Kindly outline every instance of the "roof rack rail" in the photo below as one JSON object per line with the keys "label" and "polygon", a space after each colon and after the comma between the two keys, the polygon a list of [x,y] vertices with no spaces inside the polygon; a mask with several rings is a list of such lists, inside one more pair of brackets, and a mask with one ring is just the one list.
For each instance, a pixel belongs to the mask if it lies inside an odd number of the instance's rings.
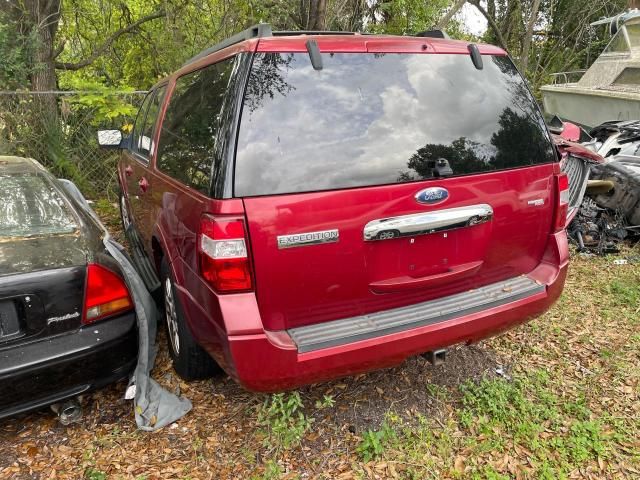
{"label": "roof rack rail", "polygon": [[307,31],[299,30],[301,31],[291,30],[287,30],[285,31],[273,31],[272,34],[274,36],[284,36],[307,35],[357,35],[357,32],[341,31]]}
{"label": "roof rack rail", "polygon": [[252,26],[230,37],[215,45],[204,50],[184,63],[183,66],[189,64],[217,51],[249,39],[256,38],[271,37],[273,34],[271,24],[261,23]]}
{"label": "roof rack rail", "polygon": [[418,37],[426,37],[435,38],[448,39],[450,38],[447,33],[443,30],[437,29],[432,29],[434,30],[429,30],[416,33],[415,36]]}

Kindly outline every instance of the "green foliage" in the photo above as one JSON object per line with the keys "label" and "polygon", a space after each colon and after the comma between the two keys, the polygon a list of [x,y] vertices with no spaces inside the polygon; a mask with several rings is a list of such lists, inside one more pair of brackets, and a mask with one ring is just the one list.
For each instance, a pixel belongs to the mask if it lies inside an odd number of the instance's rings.
{"label": "green foliage", "polygon": [[488,449],[501,451],[505,446],[505,442],[511,440],[532,453],[532,460],[541,473],[541,478],[564,478],[572,471],[590,461],[609,456],[611,437],[605,433],[601,422],[595,419],[582,400],[567,401],[552,394],[547,373],[540,371],[530,376],[518,378],[511,382],[500,380],[484,380],[478,384],[468,383],[461,387],[464,407],[460,414],[461,426],[485,438],[482,443],[472,445],[473,452],[480,453],[487,444],[491,445]]}
{"label": "green foliage", "polygon": [[94,468],[88,468],[85,472],[85,476],[84,476],[86,480],[105,480],[108,478],[106,473],[103,472]]}
{"label": "green foliage", "polygon": [[304,406],[301,398],[298,392],[294,392],[286,396],[283,394],[275,394],[268,398],[261,406],[258,411],[258,422],[265,437],[263,443],[265,447],[278,451],[299,445],[304,435],[310,427],[313,420],[305,416],[302,410]]}
{"label": "green foliage", "polygon": [[411,34],[430,29],[433,27],[452,2],[445,0],[423,1],[425,0],[396,0],[394,1],[384,1],[372,2],[372,18],[373,22],[369,30],[375,33],[384,33],[401,35],[404,34]]}
{"label": "green foliage", "polygon": [[640,281],[637,279],[629,276],[614,279],[608,288],[611,294],[613,294],[618,302],[623,305],[634,308],[640,308]]}
{"label": "green foliage", "polygon": [[255,476],[251,476],[252,480],[273,480],[281,478],[283,471],[279,464],[275,461],[270,459],[266,461],[264,466],[264,470],[261,475]]}
{"label": "green foliage", "polygon": [[324,395],[322,399],[316,401],[315,406],[318,409],[324,409],[333,407],[335,405],[335,401],[332,395]]}
{"label": "green foliage", "polygon": [[0,11],[0,90],[10,90],[25,87],[28,82],[28,76],[30,72],[28,61],[29,47],[31,44],[31,38],[23,35],[16,31],[14,26],[6,14]]}
{"label": "green foliage", "polygon": [[387,421],[385,421],[379,430],[368,430],[363,433],[361,442],[357,448],[357,451],[365,462],[367,462],[375,458],[379,457],[384,453],[386,445],[393,439],[396,438],[396,434]]}
{"label": "green foliage", "polygon": [[69,85],[75,90],[81,91],[82,93],[69,97],[69,102],[73,110],[86,109],[91,112],[90,119],[90,123],[95,126],[100,126],[106,124],[111,125],[117,120],[129,119],[135,116],[137,109],[132,103],[126,101],[126,97],[122,94],[128,92],[133,92],[133,88],[129,87],[121,87],[113,88],[96,81],[90,81],[79,79],[73,79]]}
{"label": "green foliage", "polygon": [[494,468],[490,466],[486,466],[481,472],[476,472],[471,475],[471,480],[510,480],[510,477],[508,475],[504,475],[496,472]]}

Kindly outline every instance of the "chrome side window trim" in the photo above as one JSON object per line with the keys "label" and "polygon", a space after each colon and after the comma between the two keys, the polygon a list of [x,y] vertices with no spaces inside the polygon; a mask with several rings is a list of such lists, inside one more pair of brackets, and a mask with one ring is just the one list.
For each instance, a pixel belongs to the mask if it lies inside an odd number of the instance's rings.
{"label": "chrome side window trim", "polygon": [[365,226],[363,233],[365,241],[387,240],[395,238],[429,234],[477,225],[491,221],[493,217],[493,209],[488,203],[469,206],[452,208],[402,216],[379,219],[368,222]]}

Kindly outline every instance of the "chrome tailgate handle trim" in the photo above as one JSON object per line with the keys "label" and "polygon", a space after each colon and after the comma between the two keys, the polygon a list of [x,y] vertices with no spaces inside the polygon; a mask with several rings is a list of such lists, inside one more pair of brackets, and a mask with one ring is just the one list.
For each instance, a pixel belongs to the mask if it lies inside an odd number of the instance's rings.
{"label": "chrome tailgate handle trim", "polygon": [[493,208],[487,204],[478,204],[470,206],[459,207],[422,213],[379,219],[368,222],[364,228],[364,241],[386,240],[401,237],[423,235],[476,225],[491,221],[493,217]]}

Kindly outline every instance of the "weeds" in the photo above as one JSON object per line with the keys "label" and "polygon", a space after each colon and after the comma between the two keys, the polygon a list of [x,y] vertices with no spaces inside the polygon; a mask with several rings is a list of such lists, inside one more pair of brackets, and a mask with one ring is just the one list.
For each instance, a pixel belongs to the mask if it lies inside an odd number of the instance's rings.
{"label": "weeds", "polygon": [[611,283],[609,287],[611,293],[614,295],[618,302],[629,307],[634,308],[640,307],[640,280],[631,278],[628,279],[616,278]]}
{"label": "weeds", "polygon": [[268,398],[260,407],[258,413],[258,422],[265,437],[263,443],[264,446],[272,450],[281,451],[298,445],[309,428],[313,420],[307,417],[302,410],[304,406],[301,398],[298,392],[294,392],[286,396],[283,394],[275,394]]}
{"label": "weeds", "polygon": [[317,400],[315,404],[316,409],[320,410],[333,407],[335,405],[335,401],[333,397],[329,395],[324,395],[322,399],[321,400]]}
{"label": "weeds", "polygon": [[478,384],[468,383],[461,387],[464,407],[460,413],[461,425],[475,435],[481,435],[484,439],[482,444],[467,442],[474,455],[487,451],[486,444],[492,445],[490,450],[501,452],[512,442],[520,448],[532,453],[532,458],[542,478],[553,478],[564,477],[589,461],[606,458],[609,454],[610,437],[605,435],[602,423],[592,419],[593,415],[582,399],[570,401],[557,397],[550,389],[548,374],[544,372],[537,372],[508,382],[497,380],[484,380]]}
{"label": "weeds", "polygon": [[367,430],[362,435],[362,439],[356,450],[365,462],[381,456],[384,452],[387,445],[393,440],[397,438],[396,433],[390,424],[389,417],[387,417],[379,430]]}
{"label": "weeds", "polygon": [[105,480],[108,478],[106,473],[103,472],[99,470],[92,468],[88,468],[85,472],[85,479],[88,480]]}

